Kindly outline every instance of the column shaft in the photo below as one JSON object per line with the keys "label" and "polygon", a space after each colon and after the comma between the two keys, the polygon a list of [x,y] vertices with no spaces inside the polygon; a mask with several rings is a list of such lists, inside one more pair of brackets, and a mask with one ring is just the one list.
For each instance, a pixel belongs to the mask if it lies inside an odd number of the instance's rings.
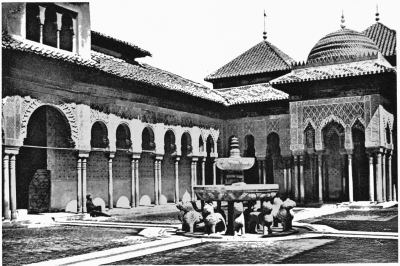
{"label": "column shaft", "polygon": [[11,220],[16,220],[17,218],[17,214],[16,210],[17,206],[16,197],[16,167],[15,169],[16,163],[16,155],[12,154],[10,157],[10,193],[11,197],[10,202],[11,216]]}
{"label": "column shaft", "polygon": [[10,218],[10,207],[9,203],[10,197],[10,184],[9,180],[10,176],[9,170],[10,164],[9,159],[9,155],[5,153],[3,160],[3,203],[2,207],[3,215],[4,219],[9,220]]}
{"label": "column shaft", "polygon": [[259,184],[262,184],[262,161],[260,160],[258,160],[258,170]]}
{"label": "column shaft", "polygon": [[369,198],[370,202],[374,202],[374,178],[373,161],[373,156],[371,153],[369,156]]}
{"label": "column shaft", "polygon": [[323,202],[323,189],[322,172],[322,155],[318,155],[318,201],[321,205]]}
{"label": "column shaft", "polygon": [[292,169],[291,158],[288,163],[288,174],[287,189],[288,197],[291,193],[292,187]]}
{"label": "column shaft", "polygon": [[390,153],[388,156],[388,201],[392,201],[393,200],[393,196],[392,187],[393,187],[392,180],[392,156]]}
{"label": "column shaft", "polygon": [[293,181],[294,179],[294,195],[295,201],[299,200],[299,189],[298,182],[299,174],[298,157],[299,156],[295,155],[294,160],[294,176],[295,174]]}
{"label": "column shaft", "polygon": [[216,168],[216,163],[214,158],[213,167],[213,185],[216,185],[216,179],[217,175]]}
{"label": "column shaft", "polygon": [[382,190],[383,192],[382,183],[382,158],[381,153],[378,152],[377,154],[376,173],[376,183],[377,201],[378,203],[382,203],[383,201]]}
{"label": "column shaft", "polygon": [[140,204],[139,184],[139,159],[138,159],[136,160],[135,161],[135,205],[137,208]]}
{"label": "column shaft", "polygon": [[386,189],[387,191],[386,184],[386,156],[384,152],[382,155],[382,186],[383,192],[382,190],[383,194],[383,202],[386,202]]}
{"label": "column shaft", "polygon": [[205,185],[205,162],[206,158],[204,156],[203,158],[201,166],[202,164],[202,185]]}
{"label": "column shaft", "polygon": [[263,170],[263,184],[266,184],[266,169],[267,165],[266,160],[262,160]]}
{"label": "column shaft", "polygon": [[87,160],[86,158],[82,158],[82,194],[82,212],[86,213],[87,211],[86,204],[87,186],[87,170],[86,172],[87,164]]}
{"label": "column shaft", "polygon": [[348,184],[349,194],[349,202],[353,202],[354,201],[353,196],[353,185],[352,168],[352,155],[350,154],[348,154],[348,178],[349,186]]}
{"label": "column shaft", "polygon": [[154,179],[155,177],[154,186],[154,198],[155,196],[154,204],[157,205],[159,204],[158,191],[158,163],[157,158],[154,162]]}
{"label": "column shaft", "polygon": [[158,195],[159,205],[161,205],[162,188],[162,177],[161,168],[162,160],[158,160],[158,180],[159,178],[158,187]]}
{"label": "column shaft", "polygon": [[108,161],[108,199],[109,209],[113,209],[113,182],[112,165],[112,158],[109,158]]}
{"label": "column shaft", "polygon": [[131,161],[131,187],[130,196],[131,200],[130,205],[132,209],[135,205],[135,161],[137,160],[132,158]]}
{"label": "column shaft", "polygon": [[83,211],[82,206],[82,197],[85,196],[85,195],[82,196],[82,159],[80,158],[78,158],[77,163],[77,212],[80,213]]}
{"label": "column shaft", "polygon": [[179,201],[179,159],[178,157],[175,161],[175,203],[178,203]]}
{"label": "column shaft", "polygon": [[283,179],[284,183],[284,191],[287,191],[287,169],[285,164],[284,169],[284,175]]}
{"label": "column shaft", "polygon": [[300,168],[300,202],[303,203],[304,203],[305,198],[304,175],[303,169],[304,167],[304,156],[302,155],[299,156],[300,162],[299,160]]}

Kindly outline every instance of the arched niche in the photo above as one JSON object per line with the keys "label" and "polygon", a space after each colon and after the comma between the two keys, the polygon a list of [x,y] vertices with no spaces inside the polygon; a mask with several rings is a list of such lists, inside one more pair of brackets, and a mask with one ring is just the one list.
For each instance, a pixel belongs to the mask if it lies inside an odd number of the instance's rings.
{"label": "arched niche", "polygon": [[35,3],[27,3],[26,6],[26,39],[37,42],[40,42],[40,17],[39,19],[40,13],[39,6]]}
{"label": "arched niche", "polygon": [[199,139],[199,151],[200,153],[204,152],[204,142],[202,137],[200,134]]}
{"label": "arched niche", "polygon": [[171,130],[169,130],[165,133],[164,138],[164,148],[165,154],[171,154],[176,155],[176,151],[175,136],[174,132]]}
{"label": "arched niche", "polygon": [[60,32],[60,49],[61,49],[72,52],[73,48],[73,33],[74,35],[73,28],[73,23],[71,15],[67,13],[64,13],[61,20],[62,24]]}
{"label": "arched niche", "polygon": [[[250,184],[255,184],[259,183],[258,162],[255,158],[255,162],[253,166],[249,169],[244,171],[244,182]],[[244,140],[245,144],[245,148],[243,154],[244,157],[256,158],[255,155],[255,139],[253,135],[251,134],[247,134],[249,135],[246,135]]]}
{"label": "arched niche", "polygon": [[45,11],[45,19],[43,27],[43,44],[48,45],[53,47],[57,47],[57,17],[55,9],[51,6],[48,6]]}
{"label": "arched niche", "polygon": [[145,150],[155,150],[156,146],[155,143],[155,139],[153,130],[149,127],[145,127],[142,132],[142,149]]}
{"label": "arched niche", "polygon": [[116,148],[119,149],[127,149],[131,148],[132,143],[131,139],[131,135],[129,127],[125,124],[121,124],[117,127],[116,134]]}
{"label": "arched niche", "polygon": [[105,149],[109,146],[108,131],[106,126],[103,122],[99,121],[97,121],[92,125],[91,132],[91,139],[90,143],[92,148],[101,148]]}
{"label": "arched niche", "polygon": [[362,123],[357,120],[352,127],[353,148],[352,163],[353,191],[354,201],[365,201],[369,200],[369,165],[368,158],[365,147],[365,129]]}
{"label": "arched niche", "polygon": [[189,133],[188,132],[184,132],[181,137],[181,157],[179,161],[178,167],[179,175],[179,199],[183,199],[183,197],[186,191],[190,191],[191,193],[191,158],[193,149],[192,146],[192,139]]}
{"label": "arched niche", "polygon": [[281,163],[282,157],[281,159],[280,139],[278,134],[274,132],[271,132],[267,137],[267,141],[266,162],[266,179],[267,183],[274,183],[276,172],[278,170]]}

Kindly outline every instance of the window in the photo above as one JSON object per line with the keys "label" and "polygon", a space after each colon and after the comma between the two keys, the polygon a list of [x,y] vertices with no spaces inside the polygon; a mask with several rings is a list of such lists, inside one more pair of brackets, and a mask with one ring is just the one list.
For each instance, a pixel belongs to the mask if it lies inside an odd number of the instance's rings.
{"label": "window", "polygon": [[26,39],[64,50],[73,52],[75,43],[75,36],[74,21],[77,17],[77,13],[62,7],[48,3],[26,3]]}

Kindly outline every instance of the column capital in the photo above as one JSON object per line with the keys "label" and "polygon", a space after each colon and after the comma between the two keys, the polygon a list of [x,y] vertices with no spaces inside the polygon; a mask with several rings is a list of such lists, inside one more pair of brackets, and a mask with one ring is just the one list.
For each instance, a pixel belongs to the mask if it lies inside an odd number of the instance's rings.
{"label": "column capital", "polygon": [[6,154],[11,155],[15,155],[19,154],[19,152],[20,146],[3,146],[3,153]]}
{"label": "column capital", "polygon": [[174,158],[177,163],[180,159],[180,156],[177,156]]}
{"label": "column capital", "polygon": [[140,159],[142,153],[136,153],[134,152],[130,154],[132,157],[132,159],[136,160]]}
{"label": "column capital", "polygon": [[194,156],[192,158],[192,162],[197,162],[198,161],[198,157]]}
{"label": "column capital", "polygon": [[266,157],[256,157],[257,161],[265,161],[266,159]]}
{"label": "column capital", "polygon": [[115,152],[109,152],[105,153],[107,154],[109,159],[113,159],[115,156]]}
{"label": "column capital", "polygon": [[375,154],[382,153],[384,152],[384,148],[380,147],[366,147],[366,153],[371,154]]}
{"label": "column capital", "polygon": [[78,150],[78,157],[81,158],[88,158],[89,156],[90,150]]}
{"label": "column capital", "polygon": [[162,161],[163,159],[163,155],[159,154],[156,154],[155,156],[155,160]]}

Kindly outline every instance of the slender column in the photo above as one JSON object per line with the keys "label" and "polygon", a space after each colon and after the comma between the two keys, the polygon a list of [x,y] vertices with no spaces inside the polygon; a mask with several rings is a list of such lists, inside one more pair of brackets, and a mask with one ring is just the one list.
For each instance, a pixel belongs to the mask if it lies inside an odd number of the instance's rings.
{"label": "slender column", "polygon": [[392,152],[391,150],[388,154],[388,186],[388,201],[392,201],[393,199],[392,186],[393,188],[392,179]]}
{"label": "slender column", "polygon": [[262,184],[262,160],[258,160],[258,170],[259,184]]}
{"label": "slender column", "polygon": [[383,197],[383,202],[386,202],[386,188],[387,190],[386,185],[386,155],[384,152],[382,155],[382,181]]}
{"label": "slender column", "polygon": [[[341,167],[340,166],[341,171],[342,185],[342,192],[341,192],[343,197],[345,198],[346,196],[346,162],[346,154],[342,154],[340,157]],[[348,173],[350,174],[349,166],[350,167],[348,164]],[[348,200],[351,202],[353,201]],[[349,194],[350,196],[350,193]]]}
{"label": "slender column", "polygon": [[284,185],[284,191],[287,191],[287,172],[286,163],[284,166],[284,170],[283,168],[284,172],[284,179],[283,177]]}
{"label": "slender column", "polygon": [[378,203],[382,203],[383,202],[382,191],[383,190],[382,185],[382,157],[380,152],[377,153],[376,173],[376,185],[377,197],[377,201]]}
{"label": "slender column", "polygon": [[59,50],[60,46],[60,33],[62,25],[62,14],[61,14],[57,12],[56,11],[57,19],[57,23],[56,21],[57,29],[57,47]]}
{"label": "slender column", "polygon": [[4,219],[9,220],[10,220],[10,207],[9,203],[10,193],[10,184],[9,180],[10,176],[9,170],[10,164],[9,158],[9,154],[5,154],[3,160],[3,206],[2,204],[3,215]]}
{"label": "slender column", "polygon": [[179,201],[179,162],[180,158],[178,157],[176,157],[175,160],[175,203],[178,203]]}
{"label": "slender column", "polygon": [[353,202],[354,201],[353,196],[353,185],[352,168],[352,154],[348,154],[348,175],[349,183],[348,187],[349,191],[349,202]]}
{"label": "slender column", "polygon": [[87,185],[87,160],[86,158],[82,158],[82,210],[85,214],[87,212],[86,203]]}
{"label": "slender column", "polygon": [[77,53],[76,36],[76,30],[77,26],[76,19],[74,18],[72,18],[72,25],[73,29],[72,38],[72,51],[73,53]]}
{"label": "slender column", "polygon": [[266,184],[266,166],[267,168],[266,160],[262,160],[263,170],[263,184]]}
{"label": "slender column", "polygon": [[292,169],[291,156],[288,161],[288,180],[287,185],[288,183],[287,191],[289,197],[289,193],[291,193],[292,187]]}
{"label": "slender column", "polygon": [[299,191],[298,182],[299,174],[298,161],[298,157],[296,154],[294,157],[294,189],[294,195],[295,201],[299,199]]}
{"label": "slender column", "polygon": [[202,167],[202,185],[205,185],[205,163],[206,157],[203,157],[201,165]]}
{"label": "slender column", "polygon": [[158,180],[159,178],[158,186],[159,186],[158,190],[159,196],[158,195],[159,205],[161,205],[161,201],[162,189],[162,176],[161,169],[162,159],[159,159],[158,162]]}
{"label": "slender column", "polygon": [[154,175],[155,179],[154,186],[154,193],[155,197],[154,204],[157,205],[159,204],[158,191],[158,161],[156,158],[154,161]]}
{"label": "slender column", "polygon": [[299,156],[300,172],[300,202],[303,203],[304,203],[305,198],[304,175],[303,169],[304,165],[304,156],[302,155]]}
{"label": "slender column", "polygon": [[45,20],[45,12],[46,8],[41,6],[39,6],[40,12],[39,16],[40,32],[40,38],[39,42],[42,43],[43,43],[43,27]]}
{"label": "slender column", "polygon": [[136,163],[136,159],[134,158],[132,158],[131,163],[131,208],[135,207],[135,188],[136,180],[135,182],[136,176],[136,168],[135,170]]}
{"label": "slender column", "polygon": [[82,206],[82,158],[78,157],[77,164],[77,212],[80,213],[83,211]]}
{"label": "slender column", "polygon": [[11,198],[10,202],[11,216],[11,220],[16,220],[17,218],[16,206],[17,208],[16,196],[16,155],[12,154],[10,157],[10,192]]}
{"label": "slender column", "polygon": [[112,154],[111,152],[108,159],[108,197],[109,209],[113,209],[113,180],[112,167],[112,163],[114,156],[113,152]]}
{"label": "slender column", "polygon": [[369,196],[370,202],[374,202],[374,178],[373,161],[373,153],[369,154]]}
{"label": "slender column", "polygon": [[139,185],[139,159],[136,159],[135,162],[135,207],[138,207],[140,203]]}
{"label": "slender column", "polygon": [[216,162],[214,158],[213,167],[213,185],[216,185],[216,178],[217,174],[216,171]]}
{"label": "slender column", "polygon": [[323,203],[323,189],[322,172],[322,155],[318,155],[318,203],[321,204]]}

